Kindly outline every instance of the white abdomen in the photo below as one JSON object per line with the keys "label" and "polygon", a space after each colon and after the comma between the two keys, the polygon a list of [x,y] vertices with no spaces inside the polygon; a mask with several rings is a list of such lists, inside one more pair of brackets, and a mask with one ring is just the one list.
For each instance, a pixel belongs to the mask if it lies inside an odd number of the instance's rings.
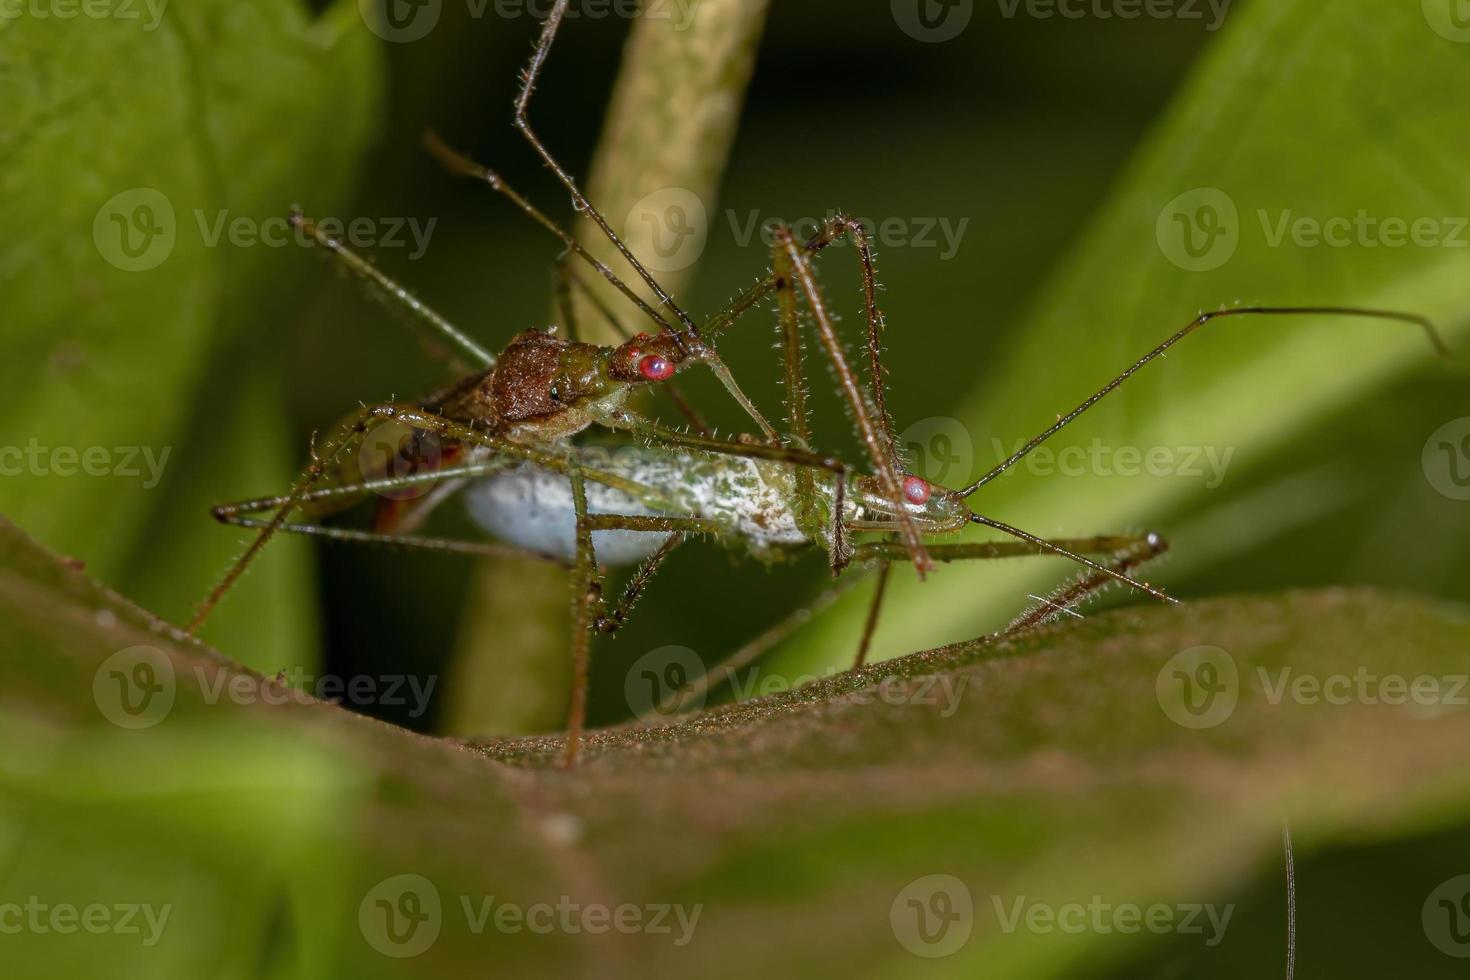
{"label": "white abdomen", "polygon": [[[610,454],[590,450],[583,464],[654,489],[670,506],[652,507],[636,496],[589,479],[585,482],[589,513],[700,517],[717,522],[729,544],[762,556],[782,547],[803,544],[806,540],[791,511],[782,470],[731,457],[701,457],[629,447]],[[471,482],[463,491],[469,516],[484,530],[504,542],[569,561],[575,557],[575,515],[569,478],[527,463]],[[611,565],[633,564],[653,553],[668,534],[664,532],[601,530],[592,532],[597,561]]]}

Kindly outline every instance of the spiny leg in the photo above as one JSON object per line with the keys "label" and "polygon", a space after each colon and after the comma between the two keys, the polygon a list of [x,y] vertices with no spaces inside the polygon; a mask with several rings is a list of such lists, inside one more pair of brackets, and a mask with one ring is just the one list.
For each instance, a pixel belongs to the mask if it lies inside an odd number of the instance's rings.
{"label": "spiny leg", "polygon": [[[853,670],[863,666],[870,648],[872,639],[875,634],[892,566],[892,562],[884,562],[878,570],[875,591],[871,598],[868,612],[853,665]],[[906,554],[904,560],[908,559]]]}
{"label": "spiny leg", "polygon": [[[401,547],[442,553],[484,556],[517,557],[563,565],[569,564],[562,559],[519,547],[494,542],[470,541],[400,532],[367,531],[351,528],[288,521],[279,526],[279,531],[333,540]],[[503,468],[503,463],[490,462],[461,465],[396,477],[387,477],[311,490],[301,496],[296,503],[302,505],[341,498],[356,498],[368,493],[392,492],[448,480],[462,480],[491,474]],[[255,529],[266,527],[270,520],[251,516],[278,508],[289,502],[289,494],[215,505],[211,511],[212,517],[224,524]]]}
{"label": "spiny leg", "polygon": [[867,579],[866,570],[853,570],[807,605],[798,608],[748,642],[705,674],[670,694],[658,707],[659,713],[665,715],[681,713],[687,710],[691,702],[700,699],[732,678],[736,672],[750,665],[857,585]]}
{"label": "spiny leg", "polygon": [[641,563],[630,578],[618,601],[610,611],[604,611],[593,623],[598,632],[612,634],[622,627],[653,576],[672,552],[686,540],[686,533],[681,531],[669,535],[655,553]]}
{"label": "spiny leg", "polygon": [[[616,316],[597,292],[589,288],[574,271],[567,261],[568,253],[564,253],[556,261],[556,285],[558,301],[562,314],[575,334],[575,328],[570,326],[574,321],[572,295],[574,290],[587,300],[614,332],[624,340],[630,340],[634,335]],[[661,387],[680,413],[699,434],[706,437],[713,437],[713,432],[699,413],[692,406],[685,397],[682,390],[672,378],[662,383]]]}
{"label": "spiny leg", "polygon": [[[1054,538],[1047,541],[983,541],[957,545],[929,545],[929,555],[936,561],[988,561],[997,558],[1025,558],[1037,555],[1060,554],[1075,558],[1085,554],[1127,554],[1139,548],[1155,548],[1163,552],[1162,538],[1147,532],[1147,535],[1098,535],[1091,538]],[[871,541],[858,545],[854,559],[859,563],[880,562],[878,586],[869,605],[853,668],[863,666],[878,625],[888,571],[896,561],[907,561],[908,553],[901,545],[891,541]],[[1088,572],[1082,582],[1098,579],[1109,583],[1114,578],[1102,572]],[[1113,572],[1124,574],[1133,566],[1114,567]],[[1075,601],[1080,602],[1087,594],[1079,594]],[[1087,591],[1096,592],[1100,585]],[[1083,564],[1092,564],[1082,558]]]}
{"label": "spiny leg", "polygon": [[611,429],[627,431],[646,439],[655,440],[670,446],[745,458],[760,459],[825,470],[841,475],[846,473],[847,464],[834,455],[819,453],[790,446],[759,443],[735,442],[712,437],[699,436],[675,430],[622,410],[614,410],[597,416],[599,422]]}
{"label": "spiny leg", "polygon": [[661,329],[673,330],[667,320],[618,277],[612,269],[594,256],[567,231],[506,183],[497,172],[450,148],[431,130],[424,134],[424,145],[449,173],[480,180],[496,192],[506,197],[517,207],[563,243],[566,248],[590,265]]}
{"label": "spiny leg", "polygon": [[341,262],[347,270],[368,286],[371,291],[385,301],[394,303],[470,359],[473,367],[483,370],[496,364],[496,357],[371,263],[356,254],[336,238],[326,234],[298,208],[292,210],[289,220],[292,225],[305,233],[320,246],[327,249]]}
{"label": "spiny leg", "polygon": [[[375,420],[395,420],[417,429],[471,445],[484,446],[553,470],[564,471],[569,463],[565,457],[512,442],[466,424],[453,421],[420,409],[391,404],[366,407],[323,454],[312,453],[312,459],[275,514],[200,604],[186,628],[187,632],[194,633],[285,522],[290,513],[328,470],[335,466],[340,455],[367,432],[369,424]],[[611,486],[628,485],[629,481],[603,474],[598,480]],[[643,489],[632,483],[635,493]]]}
{"label": "spiny leg", "polygon": [[695,323],[626,245],[600,212],[585,196],[570,173],[557,161],[529,124],[528,108],[544,65],[569,4],[569,0],[558,0],[543,24],[541,35],[522,79],[522,85],[514,104],[514,125],[570,194],[575,208],[589,217],[659,300],[660,305],[670,310],[680,322],[682,329],[670,329],[671,336],[686,355],[704,361],[721,383],[758,425],[767,440],[773,443],[780,441],[778,435],[739,387],[715,348],[704,342]]}
{"label": "spiny leg", "polygon": [[[1059,538],[1047,539],[1044,546],[1021,540],[975,542],[927,545],[930,555],[937,561],[944,562],[997,559],[1055,554],[1054,547],[1083,554],[1103,554],[1123,551],[1145,540],[1151,535],[1139,534],[1117,534],[1074,538]],[[891,562],[906,560],[907,552],[902,545],[891,541],[874,541],[857,545],[853,562],[860,564],[875,561]]]}
{"label": "spiny leg", "polygon": [[[688,704],[730,679],[735,672],[751,664],[844,594],[866,579],[868,569],[855,569],[808,606],[798,608],[695,681],[673,695],[660,708],[661,713],[682,712]],[[1052,540],[1050,544],[1084,553],[1122,555],[1118,571],[1127,571],[1168,547],[1156,534],[1128,534]],[[884,593],[882,578],[895,563],[908,560],[906,549],[896,542],[869,542],[857,546],[854,559],[857,564],[878,563],[879,584],[875,592],[854,667],[862,666],[876,629]],[[930,545],[931,554],[939,561],[985,560],[1049,554],[1048,550],[1020,541]],[[1092,573],[1059,594],[1052,601],[1073,607],[1113,579]]]}
{"label": "spiny leg", "polygon": [[694,337],[683,336],[671,327],[667,320],[621,280],[606,264],[597,259],[568,233],[505,183],[498,173],[447,147],[433,132],[425,135],[426,145],[445,167],[454,173],[482,180],[494,190],[506,196],[524,212],[557,237],[571,252],[590,264],[609,282],[664,330],[670,332],[689,356],[704,363],[715,375],[722,385],[760,429],[764,437],[772,443],[779,441],[776,431],[738,384],[729,370],[713,347]]}
{"label": "spiny leg", "polygon": [[846,215],[839,214],[833,221],[841,225],[855,246],[859,258],[867,326],[866,346],[868,355],[869,385],[877,423],[888,446],[891,466],[896,474],[901,470],[896,438],[891,417],[887,411],[885,385],[886,371],[881,362],[881,336],[886,323],[877,303],[877,282],[875,265],[869,237],[860,222]]}
{"label": "spiny leg", "polygon": [[1178,601],[1156,588],[1058,545],[1025,531],[996,520],[972,513],[971,518],[972,522],[988,527],[1035,546],[1046,552],[1067,558],[1094,571],[1124,583],[1161,601],[1172,604]]}
{"label": "spiny leg", "polygon": [[589,676],[590,630],[592,607],[597,598],[593,593],[596,570],[590,527],[587,522],[588,510],[584,481],[579,468],[573,465],[570,476],[575,515],[576,558],[571,578],[572,632],[571,640],[572,676],[565,747],[562,762],[563,767],[570,768],[575,762],[585,724]]}
{"label": "spiny leg", "polygon": [[[706,343],[713,343],[717,337],[768,296],[778,291],[783,279],[773,266],[761,279],[745,290],[723,309],[707,317],[701,329],[701,334]],[[824,223],[812,237],[802,244],[801,253],[808,258],[816,255],[845,234],[844,224],[833,219]]]}
{"label": "spiny leg", "polygon": [[[624,243],[596,208],[587,200],[572,177],[553,156],[530,126],[527,111],[543,67],[568,6],[569,0],[557,0],[543,25],[541,35],[531,59],[522,77],[522,85],[514,104],[514,119],[516,127],[571,195],[576,209],[588,215],[664,306],[673,312],[680,321],[688,338],[698,341],[698,330],[691,318],[684,312]],[[674,330],[673,335],[684,346],[679,332]]]}
{"label": "spiny leg", "polygon": [[909,549],[912,560],[921,577],[933,567],[915,523],[907,510],[900,479],[881,431],[872,418],[865,395],[848,363],[834,325],[809,265],[786,227],[776,228],[776,248],[786,254],[795,280],[804,294],[820,339],[837,376],[839,384],[883,491],[892,503],[902,537]]}
{"label": "spiny leg", "polygon": [[[803,367],[803,349],[800,334],[800,318],[790,259],[783,250],[777,250],[773,258],[778,318],[784,366],[784,390],[783,397],[788,429],[788,439],[794,447],[809,451],[812,442],[806,404],[807,390]],[[811,473],[802,468],[796,472],[796,491],[799,516],[806,522],[812,522],[816,502],[814,481]],[[840,521],[841,507],[834,507],[834,518]],[[838,538],[835,532],[832,539],[835,552]]]}
{"label": "spiny leg", "polygon": [[[1009,635],[1049,622],[1086,601],[1114,582],[1113,577],[1096,572],[1084,572],[1071,583],[1047,597],[1012,621],[1000,635]],[[1118,549],[1110,566],[1113,571],[1127,574],[1168,550],[1168,543],[1157,534],[1150,534],[1122,549]]]}
{"label": "spiny leg", "polygon": [[1240,307],[1203,313],[1151,350],[1093,394],[968,487],[958,492],[967,497],[1014,465],[1057,432],[1071,423],[1151,361],[1161,356],[1173,346],[1200,327],[1216,319],[1235,316],[1270,315],[1334,315],[1395,321],[1418,326],[1426,332],[1431,343],[1442,357],[1449,358],[1448,348],[1432,322],[1424,317],[1413,314],[1362,308],[1325,306],[1321,307]]}
{"label": "spiny leg", "polygon": [[[576,555],[571,584],[572,616],[572,655],[573,675],[568,717],[566,743],[561,765],[569,768],[575,763],[585,725],[591,636],[598,619],[601,605],[601,578],[597,565],[592,535],[595,530],[633,530],[660,531],[681,539],[687,533],[712,530],[710,522],[691,518],[589,514],[584,481],[580,468],[574,462],[569,471],[576,521]],[[638,590],[640,594],[648,579],[662,562],[661,556],[643,578]],[[661,549],[664,558],[673,546],[667,540]]]}

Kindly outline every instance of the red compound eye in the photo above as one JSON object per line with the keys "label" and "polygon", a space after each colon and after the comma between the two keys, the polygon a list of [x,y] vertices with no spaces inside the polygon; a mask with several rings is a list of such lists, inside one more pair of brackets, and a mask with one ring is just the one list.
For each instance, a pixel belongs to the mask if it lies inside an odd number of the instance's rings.
{"label": "red compound eye", "polygon": [[911,504],[920,505],[925,503],[929,500],[931,493],[931,487],[927,482],[917,476],[908,476],[903,480],[902,490],[905,497]]}
{"label": "red compound eye", "polygon": [[672,377],[675,371],[673,363],[660,355],[650,354],[642,358],[638,363],[638,370],[643,377],[651,381],[662,381]]}

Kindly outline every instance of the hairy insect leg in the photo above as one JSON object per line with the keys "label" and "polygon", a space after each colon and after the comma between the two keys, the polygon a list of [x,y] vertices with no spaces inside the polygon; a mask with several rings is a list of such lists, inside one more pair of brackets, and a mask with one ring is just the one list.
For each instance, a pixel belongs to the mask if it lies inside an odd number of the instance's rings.
{"label": "hairy insect leg", "polygon": [[830,314],[810,267],[791,235],[790,229],[782,226],[776,229],[776,250],[785,254],[794,280],[805,297],[821,342],[837,376],[840,388],[883,491],[892,502],[902,538],[921,577],[933,567],[920,534],[905,505],[900,476],[895,467],[889,441],[873,418],[873,411],[848,362]]}
{"label": "hairy insect leg", "polygon": [[884,562],[878,570],[875,590],[870,600],[869,607],[853,665],[854,670],[864,665],[876,630],[892,566],[892,562]]}
{"label": "hairy insect leg", "polygon": [[[800,334],[800,318],[790,259],[784,250],[777,250],[773,257],[777,309],[784,369],[783,396],[789,443],[802,451],[811,449],[811,436],[806,402],[808,394],[803,367],[803,350]],[[796,474],[797,513],[805,525],[812,523],[816,505],[815,483],[811,472],[801,468]],[[834,507],[834,517],[840,520],[841,507]]]}
{"label": "hairy insect leg", "polygon": [[1238,307],[1203,313],[1151,350],[1090,396],[969,486],[958,492],[967,497],[1005,472],[1057,432],[1070,424],[1153,360],[1161,356],[1195,330],[1216,319],[1238,316],[1305,315],[1316,316],[1341,316],[1394,321],[1417,326],[1424,330],[1437,353],[1444,358],[1450,357],[1447,346],[1431,321],[1419,315],[1363,308],[1325,306],[1321,307]]}
{"label": "hairy insect leg", "polygon": [[566,741],[562,762],[563,767],[570,768],[575,762],[585,724],[589,677],[590,629],[593,603],[597,600],[594,589],[596,571],[585,487],[580,468],[573,466],[569,473],[576,520],[575,529],[576,557],[571,578],[571,614],[572,618],[571,641],[572,677],[569,701]]}
{"label": "hairy insect leg", "polygon": [[866,570],[852,570],[810,603],[794,610],[757,636],[753,638],[700,677],[671,693],[656,709],[663,715],[685,712],[693,702],[701,702],[708,694],[733,678],[736,672],[749,666],[851,590],[867,578]]}
{"label": "hairy insect leg", "polygon": [[[1007,636],[1051,621],[1079,606],[1116,581],[1112,576],[1096,572],[1084,572],[1073,581],[1042,600],[1012,621],[1000,635]],[[1113,572],[1129,574],[1144,564],[1168,550],[1168,543],[1157,534],[1148,534],[1124,548],[1118,550],[1109,566]]]}
{"label": "hairy insect leg", "polygon": [[642,438],[657,441],[673,447],[680,447],[732,456],[788,463],[800,467],[818,468],[844,476],[848,465],[835,456],[789,446],[760,443],[737,442],[678,431],[625,411],[615,410],[598,416],[599,421],[608,428],[630,432]]}
{"label": "hairy insect leg", "polygon": [[[693,321],[680,307],[626,245],[601,214],[586,198],[571,175],[556,159],[531,127],[528,117],[528,108],[547,57],[569,4],[569,0],[557,0],[542,26],[542,32],[530,61],[522,77],[522,85],[514,104],[514,125],[570,194],[577,210],[588,215],[659,300],[661,305],[672,311],[682,325],[687,338],[698,340],[698,330]],[[683,344],[679,331],[673,334]]]}
{"label": "hairy insect leg", "polygon": [[458,351],[469,358],[473,367],[482,370],[496,364],[495,356],[371,263],[356,254],[338,239],[325,233],[298,209],[293,209],[289,219],[291,224],[306,234],[320,246],[327,249],[353,275],[368,286],[371,292],[385,301],[395,304],[418,322],[449,343]]}
{"label": "hairy insect leg", "polygon": [[[570,331],[576,336],[578,332],[574,325],[575,316],[572,298],[574,291],[586,299],[615,334],[628,341],[634,335],[617,317],[596,291],[588,288],[567,261],[568,256],[565,252],[556,262],[556,291],[559,307]],[[680,413],[695,431],[706,437],[713,437],[713,432],[703,418],[686,398],[677,384],[672,378],[662,383],[661,388]]]}
{"label": "hairy insect leg", "polygon": [[[195,632],[286,521],[290,514],[323,476],[336,465],[341,455],[367,433],[370,424],[376,420],[394,421],[469,445],[481,446],[555,470],[565,471],[568,464],[566,457],[519,444],[468,425],[448,419],[425,410],[393,404],[383,404],[364,408],[342,434],[320,454],[313,451],[311,463],[304,470],[271,519],[262,526],[258,535],[228,569],[222,578],[198,606],[185,631]],[[614,485],[628,482],[609,477],[598,481]]]}
{"label": "hairy insect leg", "polygon": [[877,302],[877,276],[870,239],[860,221],[840,213],[828,225],[839,225],[854,245],[859,259],[867,329],[866,344],[868,360],[870,394],[878,427],[887,444],[893,470],[899,473],[901,465],[892,419],[887,410],[885,385],[886,371],[881,362],[881,336],[885,326],[885,320]]}
{"label": "hairy insect leg", "polygon": [[[288,521],[278,527],[277,531],[333,540],[400,547],[450,554],[523,558],[566,566],[562,559],[519,547],[489,541],[470,541],[400,532],[368,531],[351,528]],[[444,481],[462,480],[491,474],[502,468],[504,463],[491,462],[459,465],[426,472],[375,479],[314,489],[300,496],[298,505],[341,498],[355,498],[364,494],[392,492]],[[211,511],[212,517],[224,524],[257,529],[266,527],[270,520],[251,516],[281,507],[289,501],[289,494],[215,505]]]}
{"label": "hairy insect leg", "polygon": [[596,618],[593,625],[598,632],[611,634],[620,629],[647,587],[648,583],[671,553],[687,539],[684,531],[670,533],[654,554],[642,562],[630,578],[617,602],[610,610],[604,609]]}
{"label": "hairy insect leg", "polygon": [[[982,560],[1062,554],[1074,557],[1087,554],[1109,554],[1117,556],[1113,564],[1084,572],[1082,578],[1057,594],[1050,607],[1050,616],[1059,615],[1061,610],[1080,603],[1119,576],[1124,576],[1147,559],[1163,552],[1168,547],[1156,533],[1097,536],[1071,539],[1027,540],[929,545],[931,557],[942,562]],[[871,601],[853,668],[864,665],[877,626],[885,591],[887,574],[893,563],[908,560],[908,554],[902,545],[890,540],[860,544],[853,555],[856,562],[879,562],[879,581]],[[1024,614],[1011,627],[1025,620]]]}
{"label": "hairy insect leg", "polygon": [[582,468],[573,463],[569,470],[576,521],[576,557],[571,578],[573,675],[569,703],[566,743],[561,765],[568,768],[575,764],[585,726],[591,637],[594,628],[601,628],[601,620],[613,621],[603,614],[601,576],[597,564],[592,535],[595,530],[638,530],[667,532],[669,536],[656,554],[634,576],[635,589],[625,608],[614,611],[620,625],[652,575],[686,534],[712,530],[712,523],[695,518],[589,514]]}
{"label": "hairy insect leg", "polygon": [[780,441],[778,435],[738,385],[716,350],[701,339],[699,329],[691,318],[637,258],[594,205],[583,194],[574,178],[557,160],[532,128],[528,116],[528,108],[547,58],[568,7],[570,0],[558,0],[543,24],[541,35],[523,76],[522,85],[514,104],[514,125],[569,193],[577,210],[587,215],[659,300],[660,305],[672,312],[681,325],[681,329],[670,329],[671,334],[683,353],[706,363],[729,393],[758,425],[764,437],[772,443]]}
{"label": "hairy insect leg", "polygon": [[507,198],[520,210],[562,242],[568,250],[590,265],[615,288],[663,330],[673,330],[667,319],[622,281],[612,269],[594,256],[566,230],[503,180],[498,172],[449,147],[431,130],[423,136],[425,146],[444,168],[453,174],[480,180],[493,190]]}
{"label": "hairy insect leg", "polygon": [[591,265],[609,282],[664,330],[670,332],[689,356],[704,363],[757,426],[768,441],[777,442],[778,437],[774,429],[755,405],[739,386],[715,349],[692,335],[682,335],[670,325],[666,319],[620,279],[612,269],[592,255],[566,231],[505,183],[498,173],[449,148],[432,132],[425,135],[426,145],[445,167],[454,173],[482,180],[494,190],[506,196],[519,208],[558,238],[571,252]]}
{"label": "hairy insect leg", "polygon": [[[701,328],[702,337],[709,343],[767,297],[778,291],[782,283],[782,278],[774,265],[764,277],[738,295],[730,304],[708,317]],[[833,219],[824,223],[815,234],[801,245],[801,254],[810,259],[844,235],[845,227],[840,221]]]}
{"label": "hairy insect leg", "polygon": [[1074,551],[1015,527],[996,520],[972,513],[971,522],[997,530],[1011,537],[1030,544],[1045,552],[1067,558],[1074,562],[1129,586],[1165,603],[1175,604],[1179,601],[1159,589],[1083,556]]}

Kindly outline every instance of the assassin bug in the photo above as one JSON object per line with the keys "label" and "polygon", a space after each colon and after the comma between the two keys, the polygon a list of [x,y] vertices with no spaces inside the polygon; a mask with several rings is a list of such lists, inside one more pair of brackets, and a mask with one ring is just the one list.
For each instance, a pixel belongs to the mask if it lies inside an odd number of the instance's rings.
{"label": "assassin bug", "polygon": [[[430,148],[453,173],[480,179],[557,237],[574,257],[591,265],[659,328],[606,347],[531,330],[519,335],[496,357],[299,213],[292,220],[375,290],[396,301],[476,366],[464,378],[416,403],[368,406],[329,437],[288,494],[216,507],[216,518],[261,531],[200,606],[189,628],[196,629],[269,539],[279,530],[467,553],[516,553],[571,566],[575,615],[572,642],[574,673],[565,761],[575,759],[583,726],[590,634],[616,631],[660,564],[690,535],[707,534],[763,557],[814,545],[826,550],[834,573],[852,564],[879,565],[877,586],[858,654],[861,663],[876,624],[891,564],[911,560],[921,574],[939,562],[1052,553],[1086,566],[1081,578],[1012,624],[1012,629],[1033,626],[1084,600],[1108,581],[1120,581],[1163,602],[1175,600],[1130,573],[1166,547],[1155,534],[1052,542],[970,510],[964,501],[1184,337],[1215,318],[1253,314],[1332,314],[1406,321],[1423,326],[1442,349],[1432,325],[1418,316],[1384,311],[1334,307],[1249,307],[1204,313],[1159,345],[984,476],[963,489],[941,487],[904,473],[884,398],[879,339],[883,327],[871,250],[861,224],[838,216],[801,244],[785,229],[777,229],[770,273],[701,325],[694,322],[639,262],[537,137],[527,118],[528,104],[569,1],[559,0],[548,18],[515,104],[515,124],[583,211],[622,254],[660,303],[653,308],[559,226],[487,169],[430,138]],[[737,385],[712,345],[736,320],[769,297],[775,297],[784,351],[786,413],[792,431],[779,435]],[[681,397],[676,399],[695,431],[674,430],[629,408],[629,395],[639,386],[670,385],[676,373],[696,363],[708,367],[761,430],[759,436],[725,441],[709,435]],[[810,447],[801,345],[802,305],[806,309],[868,458],[867,474]],[[848,361],[810,262],[823,248],[845,236],[857,246],[867,324],[867,383],[861,383]],[[502,490],[513,499],[501,503],[503,545],[425,537],[413,533],[429,511],[451,493],[469,487],[472,506]],[[616,605],[604,602],[596,532],[657,536]],[[290,520],[296,510],[326,515],[372,492],[389,493],[433,484],[428,494],[383,508],[372,532]],[[363,457],[364,438],[377,423],[403,426],[409,463],[423,468],[403,475]],[[594,426],[622,432],[650,443],[646,451],[602,464],[571,444],[571,438]],[[931,544],[924,536],[956,533],[974,523],[1015,538],[1010,542]],[[552,488],[565,486],[568,499],[537,517],[529,507]],[[538,541],[532,533],[541,519],[563,529]],[[898,540],[853,541],[853,533],[895,534]]]}

